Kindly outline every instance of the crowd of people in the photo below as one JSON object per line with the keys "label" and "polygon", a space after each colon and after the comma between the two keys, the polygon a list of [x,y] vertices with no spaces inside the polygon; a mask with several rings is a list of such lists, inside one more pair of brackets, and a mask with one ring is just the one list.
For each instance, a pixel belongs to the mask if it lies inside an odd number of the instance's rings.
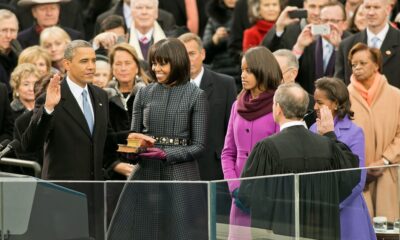
{"label": "crowd of people", "polygon": [[[372,167],[351,173],[305,177],[300,186],[300,235],[307,238],[320,239],[376,239],[372,223],[373,216],[385,216],[391,223],[399,219],[398,169],[381,167],[400,163],[400,157],[400,21],[400,2],[393,0],[94,0],[0,0],[0,141],[16,139],[22,143],[12,157],[39,162],[42,167],[42,178],[46,180],[72,180],[193,181],[228,180],[228,185],[218,190],[229,192],[229,200],[222,202],[229,215],[229,239],[251,239],[250,227],[272,230],[276,234],[294,236],[292,180],[238,181],[242,177]],[[107,185],[106,204],[99,200],[101,190],[88,186],[72,187],[88,196],[90,236],[101,239],[207,239],[207,200],[204,195],[205,190],[191,185],[167,188],[160,185],[148,185],[116,183]],[[137,154],[118,153],[117,146],[134,137],[152,146]],[[25,175],[32,174],[28,169],[0,166],[0,170]],[[101,209],[105,204],[107,208],[105,228]],[[164,196],[154,201],[155,192]],[[311,199],[320,201],[310,205]]]}

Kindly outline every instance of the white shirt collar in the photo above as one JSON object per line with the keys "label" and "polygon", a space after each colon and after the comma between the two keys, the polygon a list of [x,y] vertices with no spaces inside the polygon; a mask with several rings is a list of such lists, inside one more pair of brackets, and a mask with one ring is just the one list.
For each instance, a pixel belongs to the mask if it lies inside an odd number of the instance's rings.
{"label": "white shirt collar", "polygon": [[280,131],[285,130],[283,129],[288,128],[294,126],[304,126],[307,130],[307,127],[304,121],[289,121],[291,122],[287,122],[281,125],[280,127]]}
{"label": "white shirt collar", "polygon": [[143,38],[144,37],[145,37],[149,40],[147,41],[151,41],[153,35],[154,29],[153,27],[152,29],[151,29],[145,34],[140,33],[139,31],[135,29],[136,31],[137,37],[138,37],[137,39],[139,40]]}
{"label": "white shirt collar", "polygon": [[67,76],[66,78],[67,82],[68,85],[72,93],[76,99],[81,98],[83,90],[89,91],[88,90],[88,88],[86,84],[84,88],[83,88],[74,82]]}
{"label": "white shirt collar", "polygon": [[123,14],[127,28],[130,29],[131,25],[132,18],[130,5],[125,3],[123,3]]}
{"label": "white shirt collar", "polygon": [[203,78],[204,71],[204,67],[202,67],[200,73],[193,79],[191,79],[191,83],[192,82],[198,86],[199,87],[200,87],[202,76]]}
{"label": "white shirt collar", "polygon": [[368,28],[366,29],[367,33],[368,41],[368,46],[372,46],[372,38],[376,37],[379,38],[380,42],[379,40],[378,47],[380,48],[389,30],[389,24],[387,23],[383,29],[377,34],[376,35],[369,30]]}
{"label": "white shirt collar", "polygon": [[84,88],[83,88],[74,82],[67,76],[66,79],[68,85],[71,91],[79,106],[83,113],[83,104],[82,93],[85,89],[88,92],[87,99],[91,109],[93,116],[94,116],[93,108],[92,105],[90,95],[87,84],[86,84]]}

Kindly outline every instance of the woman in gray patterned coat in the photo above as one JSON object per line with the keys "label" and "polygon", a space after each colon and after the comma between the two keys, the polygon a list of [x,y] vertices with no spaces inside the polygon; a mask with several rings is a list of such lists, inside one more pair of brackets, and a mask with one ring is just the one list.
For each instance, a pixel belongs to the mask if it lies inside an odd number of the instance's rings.
{"label": "woman in gray patterned coat", "polygon": [[[131,180],[182,181],[200,180],[197,160],[204,150],[207,128],[207,100],[204,92],[189,81],[190,77],[190,61],[183,44],[178,39],[165,39],[156,43],[150,50],[149,59],[151,66],[151,74],[156,82],[142,89],[137,93],[134,103],[131,130],[135,133],[141,133],[152,137],[155,142],[155,148],[148,148],[146,153],[139,154]],[[172,183],[159,183],[133,182],[126,185],[121,196],[117,209],[108,232],[108,239],[114,239],[167,240],[208,239],[207,234],[206,185],[201,183]]]}

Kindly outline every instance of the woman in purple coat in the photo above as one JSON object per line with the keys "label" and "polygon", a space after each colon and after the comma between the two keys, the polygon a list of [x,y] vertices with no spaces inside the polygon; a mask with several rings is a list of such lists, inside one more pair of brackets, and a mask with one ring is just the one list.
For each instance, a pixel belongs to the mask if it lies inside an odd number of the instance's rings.
{"label": "woman in purple coat", "polygon": [[[239,178],[246,161],[254,145],[261,140],[279,131],[279,126],[274,122],[272,114],[272,106],[274,93],[282,79],[282,74],[279,65],[270,51],[264,47],[256,47],[248,50],[243,56],[241,66],[242,71],[241,76],[243,89],[234,103],[232,107],[224,147],[222,152],[221,161],[225,179],[232,179]],[[238,230],[237,225],[250,227],[250,218],[247,212],[241,209],[236,206],[234,197],[240,184],[240,181],[229,181],[228,186],[233,198],[230,216],[230,221],[229,240],[239,239],[242,240],[251,238],[250,232],[243,232],[243,230]]]}
{"label": "woman in purple coat", "polygon": [[[359,159],[359,167],[365,167],[365,146],[363,130],[352,122],[354,114],[350,109],[351,105],[349,97],[349,93],[345,84],[340,79],[324,77],[315,81],[315,89],[314,96],[315,104],[314,109],[317,114],[317,122],[320,117],[319,112],[320,108],[324,105],[330,109],[334,118],[334,130],[338,140],[346,144],[354,154],[358,155]],[[364,188],[366,177],[366,171],[362,169],[360,182],[352,191],[351,195],[341,202],[340,207],[340,218],[341,240],[353,239],[374,240],[376,237],[364,198],[362,194]],[[317,133],[318,129],[317,124],[310,126],[310,130]]]}

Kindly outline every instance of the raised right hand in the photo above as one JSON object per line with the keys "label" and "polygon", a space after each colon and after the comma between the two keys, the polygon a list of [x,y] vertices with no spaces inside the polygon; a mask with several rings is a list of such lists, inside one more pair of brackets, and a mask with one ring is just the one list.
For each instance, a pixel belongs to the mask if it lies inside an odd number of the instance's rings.
{"label": "raised right hand", "polygon": [[102,46],[106,49],[109,49],[117,43],[118,37],[116,33],[110,32],[104,32],[99,34],[94,38],[93,43],[96,46]]}
{"label": "raised right hand", "polygon": [[295,10],[298,10],[298,8],[294,6],[287,6],[281,13],[278,18],[275,24],[276,26],[276,32],[283,32],[286,26],[287,26],[296,22],[301,21],[297,18],[293,19],[288,16],[288,12]]}
{"label": "raised right hand", "polygon": [[61,88],[60,84],[61,76],[57,73],[53,75],[53,76],[50,80],[49,84],[47,88],[46,95],[45,108],[50,111],[54,110],[55,106],[60,102],[61,96]]}

